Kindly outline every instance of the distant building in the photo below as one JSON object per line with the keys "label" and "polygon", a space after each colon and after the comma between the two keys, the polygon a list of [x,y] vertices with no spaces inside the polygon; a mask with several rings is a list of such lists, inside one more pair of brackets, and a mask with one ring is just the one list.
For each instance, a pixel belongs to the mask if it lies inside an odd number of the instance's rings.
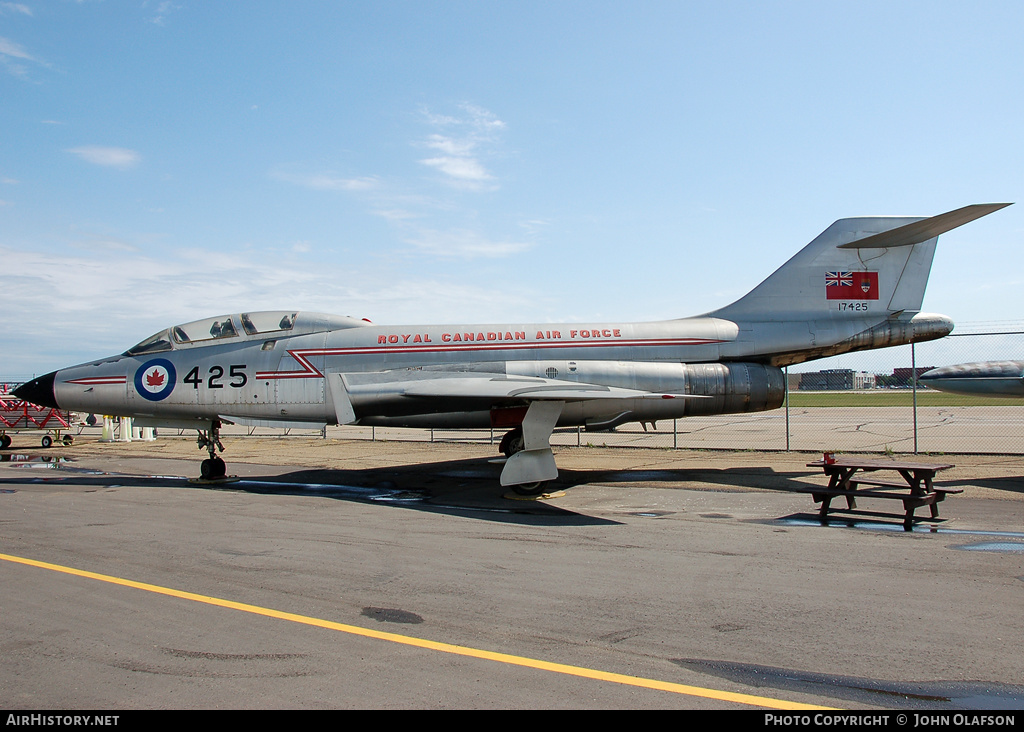
{"label": "distant building", "polygon": [[877,386],[875,374],[861,371],[857,372],[854,372],[854,382],[853,389],[858,390],[873,389]]}
{"label": "distant building", "polygon": [[803,390],[825,391],[873,389],[876,385],[875,375],[866,372],[847,369],[830,369],[816,372],[801,373],[798,389]]}

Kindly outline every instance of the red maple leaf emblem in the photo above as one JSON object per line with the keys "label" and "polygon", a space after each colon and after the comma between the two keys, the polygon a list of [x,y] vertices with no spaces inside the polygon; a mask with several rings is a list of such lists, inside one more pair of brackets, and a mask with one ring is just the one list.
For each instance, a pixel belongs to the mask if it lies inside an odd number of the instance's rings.
{"label": "red maple leaf emblem", "polygon": [[148,386],[155,387],[161,386],[164,382],[165,378],[156,368],[154,371],[146,376],[146,382]]}

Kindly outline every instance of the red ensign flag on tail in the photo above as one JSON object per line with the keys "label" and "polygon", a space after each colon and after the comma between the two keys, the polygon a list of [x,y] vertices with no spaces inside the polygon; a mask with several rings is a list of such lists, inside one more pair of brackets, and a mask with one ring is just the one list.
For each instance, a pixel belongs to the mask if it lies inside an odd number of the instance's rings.
{"label": "red ensign flag on tail", "polygon": [[825,276],[825,288],[827,300],[877,300],[879,295],[878,272],[837,271],[826,271]]}

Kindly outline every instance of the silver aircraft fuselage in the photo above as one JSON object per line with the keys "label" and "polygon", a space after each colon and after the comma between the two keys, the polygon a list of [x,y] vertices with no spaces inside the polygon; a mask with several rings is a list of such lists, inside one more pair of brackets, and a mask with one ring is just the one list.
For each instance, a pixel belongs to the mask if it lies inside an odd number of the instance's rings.
{"label": "silver aircraft fuselage", "polygon": [[1010,397],[1024,397],[1024,361],[1007,361],[976,362],[959,364],[933,369],[919,376],[919,382],[928,387],[947,392],[968,395]]}
{"label": "silver aircraft fuselage", "polygon": [[[462,394],[466,379],[521,379],[524,386],[564,382],[662,394],[659,400],[623,393],[620,399],[591,399],[567,404],[557,424],[606,428],[629,421],[647,422],[693,415],[756,411],[781,407],[785,391],[780,363],[795,363],[795,356],[758,352],[756,329],[742,336],[736,324],[719,318],[705,317],[641,324],[615,323],[554,326],[549,324],[378,326],[346,317],[296,312],[292,329],[176,343],[168,350],[128,353],[61,370],[52,388],[57,405],[76,411],[120,415],[161,424],[219,420],[243,423],[338,423],[327,374],[343,372],[356,423],[393,426],[482,427],[491,425],[494,393]],[[844,338],[830,348],[835,352],[932,339],[949,333],[953,324],[941,315],[919,314],[879,331],[859,319],[846,320]],[[453,385],[442,409],[432,410],[447,381]],[[429,382],[432,393],[417,395],[415,385]],[[668,398],[675,394],[707,397],[702,399]],[[241,320],[242,314],[217,318]]]}

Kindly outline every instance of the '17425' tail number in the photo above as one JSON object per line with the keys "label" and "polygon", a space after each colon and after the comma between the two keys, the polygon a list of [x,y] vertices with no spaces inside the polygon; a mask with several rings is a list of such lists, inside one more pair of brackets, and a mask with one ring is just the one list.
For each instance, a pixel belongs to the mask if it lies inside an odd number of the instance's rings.
{"label": "'17425' tail number", "polygon": [[[211,389],[218,389],[227,386],[234,388],[240,388],[246,385],[248,381],[245,371],[246,365],[232,365],[228,366],[229,371],[226,378],[231,379],[224,384],[225,374],[224,367],[218,365],[210,366],[206,386]],[[192,368],[184,378],[182,382],[190,384],[197,390],[204,380],[200,375],[198,366]]]}

